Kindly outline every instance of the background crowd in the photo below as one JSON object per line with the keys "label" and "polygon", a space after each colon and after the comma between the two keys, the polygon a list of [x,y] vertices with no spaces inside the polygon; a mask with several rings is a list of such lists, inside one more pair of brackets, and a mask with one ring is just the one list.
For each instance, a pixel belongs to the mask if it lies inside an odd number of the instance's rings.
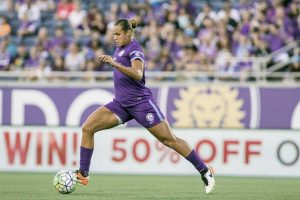
{"label": "background crowd", "polygon": [[[252,0],[226,1],[160,0],[137,0],[133,1],[99,0],[0,0],[0,71],[26,71],[35,73],[51,71],[111,71],[110,67],[102,63],[96,63],[97,56],[103,54],[112,54],[115,48],[111,31],[114,23],[119,18],[135,18],[139,25],[136,29],[135,35],[144,48],[147,64],[147,70],[154,71],[240,72],[253,70],[253,61],[246,61],[250,57],[264,57],[292,42],[300,39],[300,0]],[[281,70],[291,73],[300,71],[300,52],[299,47],[287,52],[282,52],[269,62],[271,63],[292,61]],[[242,59],[237,62],[232,62],[233,57]]]}

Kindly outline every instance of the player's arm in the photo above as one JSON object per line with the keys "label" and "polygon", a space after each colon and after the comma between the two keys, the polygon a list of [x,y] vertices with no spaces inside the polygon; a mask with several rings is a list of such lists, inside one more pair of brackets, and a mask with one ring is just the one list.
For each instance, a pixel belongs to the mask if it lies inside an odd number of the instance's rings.
{"label": "player's arm", "polygon": [[135,59],[131,61],[132,67],[126,67],[119,63],[118,63],[112,59],[112,57],[108,55],[103,55],[99,56],[99,58],[100,60],[111,65],[134,80],[138,81],[142,80],[143,75],[144,63],[139,59]]}

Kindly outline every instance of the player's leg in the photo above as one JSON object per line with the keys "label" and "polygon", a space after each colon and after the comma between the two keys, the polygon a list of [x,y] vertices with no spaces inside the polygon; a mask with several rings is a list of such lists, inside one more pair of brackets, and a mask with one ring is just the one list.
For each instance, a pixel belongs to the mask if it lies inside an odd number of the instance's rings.
{"label": "player's leg", "polygon": [[153,135],[160,141],[167,146],[173,149],[184,157],[191,161],[200,172],[207,169],[207,168],[203,161],[199,157],[196,152],[192,150],[192,149],[185,141],[181,139],[176,137],[171,130],[170,127],[163,114],[160,110],[155,100],[153,99],[144,99],[139,102],[139,104],[127,110],[136,120],[139,123],[143,126],[148,129],[149,132]]}
{"label": "player's leg", "polygon": [[82,127],[82,138],[80,152],[80,167],[77,173],[77,177],[80,183],[86,185],[88,182],[88,177],[90,165],[94,147],[94,134],[98,131],[114,127],[122,123],[124,123],[131,119],[129,114],[120,106],[118,102],[112,101],[104,106],[99,108],[90,115],[85,122]]}
{"label": "player's leg", "polygon": [[82,183],[80,184],[86,185],[88,184],[89,176],[89,170],[92,156],[94,147],[94,134],[98,131],[110,128],[118,125],[119,123],[118,119],[115,114],[111,112],[108,108],[104,107],[100,107],[92,113],[87,119],[84,123],[82,127],[82,134],[80,152],[80,166],[79,170],[76,171],[77,177],[77,182]]}
{"label": "player's leg", "polygon": [[101,107],[100,107],[91,114],[84,123],[82,127],[82,134],[81,147],[92,149],[94,148],[94,133],[95,133],[102,130],[111,128],[116,126],[119,125],[119,121],[117,117],[112,111],[107,108],[103,106]]}
{"label": "player's leg", "polygon": [[[175,136],[170,127],[163,114],[160,110],[157,104],[154,99],[145,99],[141,100],[139,104],[127,110],[136,120],[139,123],[146,128],[153,135],[160,141],[167,146],[173,149],[184,157],[193,164],[198,171],[199,171],[206,186],[206,192],[208,193],[212,191],[214,184],[214,180],[212,172],[200,158],[194,149],[191,148],[187,143],[187,142]],[[205,177],[208,176],[208,178]]]}
{"label": "player's leg", "polygon": [[197,152],[188,145],[187,142],[182,139],[175,136],[166,120],[163,120],[162,122],[148,129],[149,132],[165,145],[173,149],[184,157],[194,165],[194,166],[199,172],[205,185],[205,187],[206,193],[210,193],[214,188],[215,184],[214,176],[214,172],[212,168],[211,167],[207,167],[203,160],[198,156]]}
{"label": "player's leg", "polygon": [[165,145],[173,149],[184,157],[188,159],[189,161],[195,165],[196,169],[200,172],[205,171],[207,168],[205,164],[199,157],[197,154],[186,141],[182,139],[175,136],[166,120],[163,120],[163,121],[156,125],[150,128],[148,128],[148,131],[155,137]]}

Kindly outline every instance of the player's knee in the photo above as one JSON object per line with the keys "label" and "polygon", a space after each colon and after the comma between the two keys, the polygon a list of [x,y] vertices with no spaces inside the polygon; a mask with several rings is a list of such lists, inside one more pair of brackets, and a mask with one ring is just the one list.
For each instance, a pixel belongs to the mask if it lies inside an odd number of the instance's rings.
{"label": "player's knee", "polygon": [[89,135],[94,133],[94,131],[92,127],[92,126],[87,123],[84,123],[82,126],[82,134],[85,135]]}
{"label": "player's knee", "polygon": [[171,148],[174,148],[176,145],[176,141],[177,143],[176,138],[164,138],[160,140],[162,141],[161,142],[165,145]]}

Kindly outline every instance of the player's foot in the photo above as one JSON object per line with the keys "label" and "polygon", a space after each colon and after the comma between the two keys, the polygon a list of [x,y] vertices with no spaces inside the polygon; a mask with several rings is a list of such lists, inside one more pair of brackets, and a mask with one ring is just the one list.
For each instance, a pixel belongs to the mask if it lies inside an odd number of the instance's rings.
{"label": "player's foot", "polygon": [[75,172],[77,180],[75,181],[78,183],[83,185],[87,185],[89,181],[89,175],[80,170],[76,170]]}
{"label": "player's foot", "polygon": [[208,167],[208,171],[203,175],[202,174],[202,179],[204,183],[205,187],[205,191],[207,195],[208,194],[212,192],[216,184],[215,183],[214,175],[215,173],[213,167]]}

